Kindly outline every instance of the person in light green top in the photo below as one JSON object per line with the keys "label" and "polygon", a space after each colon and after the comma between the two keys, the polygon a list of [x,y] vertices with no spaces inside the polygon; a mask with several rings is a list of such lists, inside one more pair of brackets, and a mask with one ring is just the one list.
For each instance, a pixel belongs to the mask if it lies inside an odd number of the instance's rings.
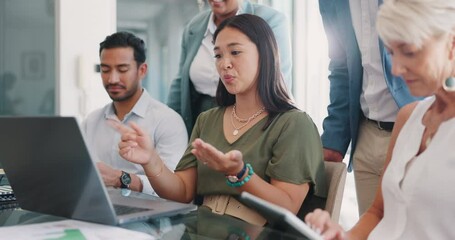
{"label": "person in light green top", "polygon": [[270,27],[262,18],[249,14],[240,14],[227,19],[220,24],[214,34],[214,53],[217,70],[220,76],[216,97],[218,107],[202,113],[198,118],[191,137],[191,142],[177,167],[175,173],[166,168],[146,133],[132,122],[130,127],[118,125],[117,129],[122,133],[119,152],[124,159],[142,165],[151,185],[160,197],[182,202],[192,202],[198,194],[203,197],[203,206],[213,212],[234,217],[256,225],[264,225],[266,221],[261,215],[238,202],[234,197],[244,191],[285,208],[296,214],[318,197],[325,198],[327,191],[324,180],[324,167],[321,141],[317,130],[309,116],[294,106],[285,87],[281,72],[276,40]]}

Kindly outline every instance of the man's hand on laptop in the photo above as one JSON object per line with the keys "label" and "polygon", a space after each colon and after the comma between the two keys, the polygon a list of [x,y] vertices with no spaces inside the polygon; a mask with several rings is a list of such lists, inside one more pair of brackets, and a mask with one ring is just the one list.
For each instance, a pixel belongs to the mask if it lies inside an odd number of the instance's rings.
{"label": "man's hand on laptop", "polygon": [[115,169],[108,165],[103,162],[97,162],[96,164],[98,169],[101,174],[103,181],[106,186],[116,187],[120,187],[120,181],[119,177],[121,174],[122,173],[121,170],[119,170]]}
{"label": "man's hand on laptop", "polygon": [[[112,168],[111,166],[102,162],[97,162],[97,167],[102,177],[104,184],[108,187],[114,187],[118,188],[121,187],[120,177],[122,173],[122,171],[121,170]],[[131,180],[131,184],[129,185],[129,189],[139,192],[142,192],[143,188],[142,182],[138,176],[130,173]]]}

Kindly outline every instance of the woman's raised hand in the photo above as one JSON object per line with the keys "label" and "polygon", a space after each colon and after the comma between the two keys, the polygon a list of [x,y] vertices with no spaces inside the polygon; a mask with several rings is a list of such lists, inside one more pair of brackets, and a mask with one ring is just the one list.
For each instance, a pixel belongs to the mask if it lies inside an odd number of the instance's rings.
{"label": "woman's raised hand", "polygon": [[121,135],[121,140],[118,145],[119,151],[120,156],[129,161],[135,163],[143,165],[150,163],[151,160],[154,155],[155,151],[150,138],[136,123],[132,122],[129,123],[130,126],[127,126],[118,122],[111,121],[110,123]]}

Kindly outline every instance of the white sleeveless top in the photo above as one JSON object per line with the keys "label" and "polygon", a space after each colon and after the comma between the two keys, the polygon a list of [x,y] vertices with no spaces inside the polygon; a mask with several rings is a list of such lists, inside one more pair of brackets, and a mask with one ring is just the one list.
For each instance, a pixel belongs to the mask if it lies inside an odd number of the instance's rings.
{"label": "white sleeveless top", "polygon": [[425,127],[421,122],[424,114],[434,101],[434,97],[429,97],[418,103],[410,117],[403,127],[397,139],[391,161],[384,175],[382,183],[382,191],[384,202],[384,217],[370,234],[369,239],[455,239],[455,117],[442,123],[426,150],[419,155],[415,156],[419,148]]}

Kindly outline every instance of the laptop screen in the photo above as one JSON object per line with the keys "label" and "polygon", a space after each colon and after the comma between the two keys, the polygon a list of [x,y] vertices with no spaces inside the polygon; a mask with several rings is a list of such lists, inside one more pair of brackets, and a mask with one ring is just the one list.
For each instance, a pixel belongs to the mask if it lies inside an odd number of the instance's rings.
{"label": "laptop screen", "polygon": [[0,161],[4,169],[21,208],[33,211],[76,219],[80,219],[88,215],[93,216],[92,221],[110,224],[115,224],[115,216],[110,209],[108,196],[98,173],[90,157],[76,119],[71,117],[1,117],[0,122]]}
{"label": "laptop screen", "polygon": [[[134,198],[130,196],[126,197],[120,194],[109,194],[94,163],[91,157],[76,119],[72,117],[0,117],[0,159],[12,188],[21,208],[32,211],[75,219],[113,225],[188,212],[195,209],[194,204],[186,204],[162,199],[156,200]],[[114,211],[113,204],[132,207],[136,210],[140,209],[144,210],[119,216]]]}

